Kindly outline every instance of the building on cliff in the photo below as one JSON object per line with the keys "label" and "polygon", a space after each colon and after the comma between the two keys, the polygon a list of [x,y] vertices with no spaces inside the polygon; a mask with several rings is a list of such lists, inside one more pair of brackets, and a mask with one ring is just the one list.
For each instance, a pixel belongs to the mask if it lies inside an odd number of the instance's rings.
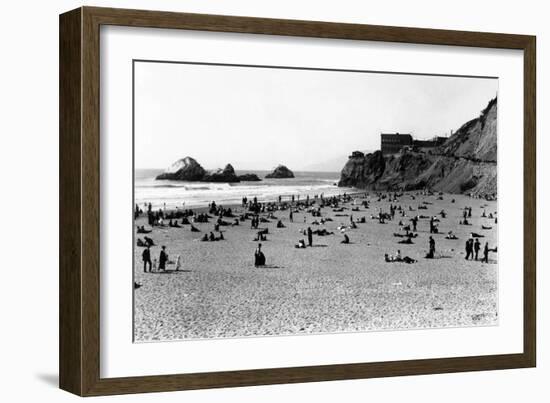
{"label": "building on cliff", "polygon": [[399,153],[403,147],[413,147],[413,138],[411,134],[389,133],[381,133],[381,150],[384,155],[388,154],[392,154]]}
{"label": "building on cliff", "polygon": [[415,140],[411,134],[391,133],[381,133],[381,150],[383,155],[400,153],[404,149],[414,149],[416,150],[433,148],[442,145],[448,138],[437,136],[429,140]]}

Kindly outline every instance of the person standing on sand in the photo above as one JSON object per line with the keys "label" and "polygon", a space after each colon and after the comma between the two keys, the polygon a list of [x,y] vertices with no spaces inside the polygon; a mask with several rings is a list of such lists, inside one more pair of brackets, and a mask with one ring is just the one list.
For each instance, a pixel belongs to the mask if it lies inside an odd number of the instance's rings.
{"label": "person standing on sand", "polygon": [[293,213],[292,208],[290,209],[289,218],[290,222],[293,222]]}
{"label": "person standing on sand", "polygon": [[435,257],[435,241],[431,235],[429,238],[429,253],[433,259],[434,255]]}
{"label": "person standing on sand", "polygon": [[168,255],[165,250],[167,248],[164,246],[162,246],[162,249],[160,253],[159,260],[159,270],[166,271],[166,264],[168,260]]}
{"label": "person standing on sand", "polygon": [[474,257],[474,241],[472,237],[471,237],[467,240],[466,247],[466,260],[470,259],[470,257],[473,261]]}
{"label": "person standing on sand", "polygon": [[307,230],[308,244],[311,248],[312,247],[313,239],[313,234],[310,226]]}
{"label": "person standing on sand", "polygon": [[144,272],[147,272],[147,264],[149,264],[149,272],[153,271],[152,270],[152,265],[150,252],[150,248],[151,247],[147,246],[142,253],[142,260],[144,264]]}
{"label": "person standing on sand", "polygon": [[418,216],[416,216],[411,220],[413,224],[413,231],[416,232],[417,230]]}
{"label": "person standing on sand", "polygon": [[482,263],[488,263],[488,255],[489,251],[488,242],[486,242],[484,248],[483,254]]}
{"label": "person standing on sand", "polygon": [[478,259],[478,255],[480,248],[480,242],[478,238],[477,237],[474,243],[474,247],[475,255],[474,257],[477,262]]}
{"label": "person standing on sand", "polygon": [[263,244],[259,243],[257,248],[254,254],[254,265],[255,267],[264,266],[266,261],[266,260],[265,256],[261,250],[262,245]]}

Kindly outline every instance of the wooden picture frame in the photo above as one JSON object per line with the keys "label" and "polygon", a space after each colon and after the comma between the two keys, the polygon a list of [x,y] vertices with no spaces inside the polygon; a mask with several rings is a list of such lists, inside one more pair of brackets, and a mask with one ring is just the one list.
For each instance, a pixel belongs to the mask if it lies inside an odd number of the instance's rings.
{"label": "wooden picture frame", "polygon": [[[536,63],[536,41],[534,36],[319,22],[103,8],[82,7],[60,15],[60,295],[60,388],[81,396],[103,395],[320,381],[532,367],[536,364],[536,157]],[[100,378],[99,252],[100,228],[99,116],[100,106],[99,61],[101,25],[142,27],[343,39],[523,50],[524,54],[524,222],[523,354],[513,354],[301,367],[116,378]]]}

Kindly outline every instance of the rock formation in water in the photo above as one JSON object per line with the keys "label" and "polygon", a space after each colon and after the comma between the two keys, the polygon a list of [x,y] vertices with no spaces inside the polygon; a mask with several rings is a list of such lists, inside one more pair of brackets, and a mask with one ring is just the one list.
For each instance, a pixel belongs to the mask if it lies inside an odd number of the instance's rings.
{"label": "rock formation in water", "polygon": [[278,165],[271,173],[266,175],[265,177],[268,178],[294,178],[294,174],[293,173],[290,169],[283,165]]}
{"label": "rock formation in water", "polygon": [[238,176],[239,180],[242,181],[261,181],[263,180],[256,175],[256,174],[249,173],[247,174],[243,174]]}
{"label": "rock formation in water", "polygon": [[190,157],[186,157],[177,161],[170,166],[165,172],[161,174],[156,177],[157,180],[168,180],[191,181],[199,181],[203,179],[207,172],[196,160]]}
{"label": "rock formation in water", "polygon": [[227,164],[223,170],[219,169],[215,171],[206,173],[202,179],[202,181],[207,182],[223,182],[232,183],[240,181],[236,174],[234,169],[231,164]]}
{"label": "rock formation in water", "polygon": [[413,190],[429,188],[433,190],[454,193],[466,193],[484,197],[496,197],[497,187],[497,98],[490,101],[479,117],[464,124],[440,146],[427,153],[411,151],[392,155],[382,155],[381,151],[367,154],[356,152],[352,153],[341,172],[341,177],[338,185],[374,190]]}
{"label": "rock formation in water", "polygon": [[233,167],[231,164],[227,164],[224,169],[219,169],[212,171],[205,170],[196,160],[191,157],[185,157],[175,162],[161,174],[156,177],[157,180],[195,181],[206,182],[218,182],[233,183],[243,181],[262,181],[256,174],[245,174],[237,176]]}

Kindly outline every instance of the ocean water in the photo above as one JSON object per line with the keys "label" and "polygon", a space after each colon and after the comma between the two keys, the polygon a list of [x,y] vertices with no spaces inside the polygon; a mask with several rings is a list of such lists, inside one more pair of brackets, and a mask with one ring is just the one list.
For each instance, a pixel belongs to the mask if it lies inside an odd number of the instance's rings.
{"label": "ocean water", "polygon": [[155,209],[165,206],[169,208],[181,208],[202,207],[213,201],[222,205],[240,204],[243,197],[253,198],[257,197],[259,201],[275,201],[280,195],[287,200],[293,195],[303,200],[309,195],[311,199],[316,195],[329,196],[354,192],[353,188],[338,188],[337,183],[340,176],[339,172],[294,172],[296,178],[286,179],[267,179],[263,177],[270,171],[236,171],[237,174],[254,173],[262,178],[261,182],[219,183],[174,181],[166,180],[155,180],[155,177],[164,171],[156,169],[136,169],[134,176],[134,202],[141,206],[150,202]]}

